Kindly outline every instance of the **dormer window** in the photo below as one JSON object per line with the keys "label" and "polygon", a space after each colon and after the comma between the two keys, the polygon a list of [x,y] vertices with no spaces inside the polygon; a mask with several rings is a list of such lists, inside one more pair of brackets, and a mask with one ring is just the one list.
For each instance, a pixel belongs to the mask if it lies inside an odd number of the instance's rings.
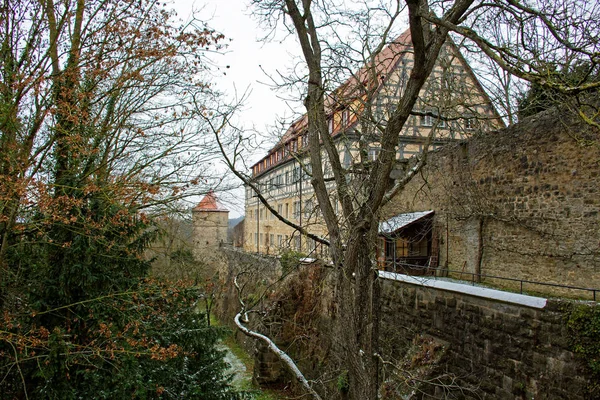
{"label": "dormer window", "polygon": [[342,128],[346,128],[349,124],[349,111],[348,109],[344,109],[342,112],[342,120],[341,125],[342,123]]}
{"label": "dormer window", "polygon": [[304,134],[302,137],[302,147],[304,148],[308,147],[308,134]]}

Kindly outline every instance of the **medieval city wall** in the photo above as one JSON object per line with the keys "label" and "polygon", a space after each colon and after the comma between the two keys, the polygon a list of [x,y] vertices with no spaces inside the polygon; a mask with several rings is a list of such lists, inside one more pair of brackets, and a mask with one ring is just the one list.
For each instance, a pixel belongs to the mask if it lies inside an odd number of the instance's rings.
{"label": "medieval city wall", "polygon": [[[505,300],[493,298],[497,291],[481,289],[493,293],[474,295],[469,293],[470,286],[462,284],[450,289],[430,287],[427,280],[416,284],[398,281],[392,276],[382,279],[381,336],[380,342],[383,356],[412,372],[429,363],[437,363],[418,389],[437,398],[510,399],[580,399],[595,398],[590,393],[590,386],[593,382],[584,360],[572,352],[578,336],[569,322],[575,306],[590,310],[598,305],[528,297],[498,292]],[[435,352],[440,352],[440,360],[436,361]]]}
{"label": "medieval city wall", "polygon": [[[524,122],[498,132],[478,135],[465,142],[450,145],[429,154],[427,166],[384,210],[384,217],[412,211],[435,210],[435,234],[439,239],[439,265],[455,270],[582,287],[600,288],[600,131],[578,121],[547,112],[528,119]],[[524,288],[528,292],[591,298],[592,293],[526,284]],[[519,284],[487,279],[489,283],[517,288]]]}
{"label": "medieval city wall", "polygon": [[[456,397],[470,399],[584,399],[593,398],[593,373],[587,366],[585,356],[574,353],[576,347],[596,343],[586,330],[587,323],[598,316],[597,303],[539,298],[425,277],[410,277],[381,272],[380,321],[380,343],[382,398],[395,399],[413,392],[440,398]],[[215,310],[221,320],[234,328],[231,322],[239,307],[237,293],[231,283],[237,275],[241,286],[245,287],[243,299],[249,303],[265,292],[265,300],[254,309],[260,314],[266,312],[266,320],[251,319],[250,325],[271,337],[296,360],[307,377],[319,382],[318,389],[327,399],[341,398],[336,385],[340,372],[327,367],[335,354],[335,338],[332,334],[333,318],[333,285],[328,268],[318,265],[302,265],[282,279],[285,270],[277,259],[245,253],[233,248],[222,247],[223,261],[218,274],[222,289],[216,300]],[[238,340],[255,358],[254,378],[263,384],[281,386],[294,385],[293,378],[270,351],[263,345],[238,333]]]}

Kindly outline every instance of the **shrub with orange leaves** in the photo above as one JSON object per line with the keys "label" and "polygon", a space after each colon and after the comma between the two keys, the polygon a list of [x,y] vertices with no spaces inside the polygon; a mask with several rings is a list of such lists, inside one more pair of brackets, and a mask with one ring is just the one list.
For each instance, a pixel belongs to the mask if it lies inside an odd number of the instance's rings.
{"label": "shrub with orange leaves", "polygon": [[[252,397],[249,393],[235,391],[230,387],[222,352],[215,348],[215,344],[225,331],[208,325],[205,315],[197,312],[196,303],[201,295],[199,289],[183,282],[169,283],[143,279],[128,291],[104,296],[40,312],[15,315],[4,314],[0,328],[0,351],[2,355],[0,391],[10,398],[41,397],[66,399],[78,397],[89,398],[175,398],[198,399],[241,399]],[[51,331],[41,323],[54,324]]]}
{"label": "shrub with orange leaves", "polygon": [[192,104],[209,100],[204,49],[218,50],[222,35],[203,27],[199,21],[183,26],[173,20],[174,14],[155,1],[71,0],[58,1],[6,0],[0,10],[2,57],[0,91],[0,284],[0,392],[3,398],[187,398],[220,399],[236,397],[228,387],[221,354],[214,347],[220,332],[209,327],[193,305],[198,295],[194,288],[146,281],[149,264],[143,253],[155,235],[153,218],[143,212],[167,209],[170,202],[207,189],[188,184],[198,176],[208,178],[211,155],[189,111]]}

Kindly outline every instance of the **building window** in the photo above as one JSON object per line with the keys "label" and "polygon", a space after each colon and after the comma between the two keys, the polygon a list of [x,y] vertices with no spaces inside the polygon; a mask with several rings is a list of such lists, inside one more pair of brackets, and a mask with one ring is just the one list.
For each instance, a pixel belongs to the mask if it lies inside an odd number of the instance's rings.
{"label": "building window", "polygon": [[277,235],[277,246],[280,248],[284,247],[283,246],[283,239],[282,235]]}
{"label": "building window", "polygon": [[304,148],[308,147],[308,142],[309,144],[308,138],[308,134],[304,134],[302,137],[302,148]]}
{"label": "building window", "polygon": [[400,143],[398,146],[398,153],[399,159],[405,159],[405,154],[404,150],[406,145],[404,143]]}
{"label": "building window", "polygon": [[350,110],[346,109],[342,111],[342,120],[341,125],[342,123],[342,128],[346,128],[348,126],[349,122],[349,111]]}
{"label": "building window", "polygon": [[426,127],[430,127],[433,126],[433,117],[430,115],[425,115],[421,116],[421,125]]}
{"label": "building window", "polygon": [[285,218],[288,218],[289,216],[289,203],[285,203]]}
{"label": "building window", "polygon": [[437,127],[442,128],[446,127],[446,121],[440,117],[436,117],[429,115],[423,115],[425,116],[421,116],[421,126],[430,127],[432,127],[437,121]]}
{"label": "building window", "polygon": [[379,155],[381,150],[378,148],[370,148],[369,150],[368,157],[369,161],[374,161],[377,159]]}
{"label": "building window", "polygon": [[263,233],[260,233],[259,238],[259,242],[262,247],[263,241]]}
{"label": "building window", "polygon": [[307,238],[307,252],[310,254],[315,252],[316,250],[316,244],[314,240],[310,238]]}
{"label": "building window", "polygon": [[301,205],[300,201],[294,201],[293,206],[293,213],[295,218],[298,219],[300,215],[301,209]]}
{"label": "building window", "polygon": [[254,239],[255,239],[254,241],[257,246],[258,244],[258,233],[254,233]]}
{"label": "building window", "polygon": [[395,256],[398,257],[408,257],[409,255],[409,245],[410,245],[407,239],[403,238],[397,238],[395,244]]}
{"label": "building window", "polygon": [[473,130],[475,127],[475,122],[473,118],[465,118],[464,121],[464,126],[466,130]]}
{"label": "building window", "polygon": [[269,241],[268,245],[272,245],[270,246],[274,245],[274,234],[270,234],[269,237]]}
{"label": "building window", "polygon": [[262,220],[263,220],[264,215],[263,213],[263,209],[260,209],[260,215],[259,219]]}
{"label": "building window", "polygon": [[279,204],[277,210],[278,214],[281,215],[282,215],[283,205],[281,204]]}
{"label": "building window", "polygon": [[250,220],[253,219],[253,212],[251,209],[249,212],[249,218]]}
{"label": "building window", "polygon": [[313,204],[312,200],[306,200],[304,204],[304,214],[305,218],[309,218],[313,210]]}
{"label": "building window", "polygon": [[301,251],[301,238],[300,236],[296,236],[294,239],[294,246],[297,251]]}
{"label": "building window", "polygon": [[350,168],[350,167],[352,163],[352,158],[351,153],[349,149],[346,149],[344,152],[342,165],[343,165],[344,168]]}
{"label": "building window", "polygon": [[300,167],[296,167],[298,168],[294,168],[293,173],[293,179],[294,183],[298,182],[301,178],[302,174],[302,171]]}
{"label": "building window", "polygon": [[329,134],[331,134],[333,133],[334,121],[333,116],[329,119],[328,120],[328,130]]}

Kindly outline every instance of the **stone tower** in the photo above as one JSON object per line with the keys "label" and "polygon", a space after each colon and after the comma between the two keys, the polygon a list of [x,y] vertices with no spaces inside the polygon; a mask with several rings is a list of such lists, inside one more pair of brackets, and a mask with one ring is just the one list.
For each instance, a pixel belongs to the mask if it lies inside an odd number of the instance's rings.
{"label": "stone tower", "polygon": [[229,210],[223,207],[219,204],[212,189],[200,202],[197,206],[192,209],[193,236],[194,250],[194,256],[199,259],[205,258],[214,253],[221,243],[227,243],[228,219]]}

